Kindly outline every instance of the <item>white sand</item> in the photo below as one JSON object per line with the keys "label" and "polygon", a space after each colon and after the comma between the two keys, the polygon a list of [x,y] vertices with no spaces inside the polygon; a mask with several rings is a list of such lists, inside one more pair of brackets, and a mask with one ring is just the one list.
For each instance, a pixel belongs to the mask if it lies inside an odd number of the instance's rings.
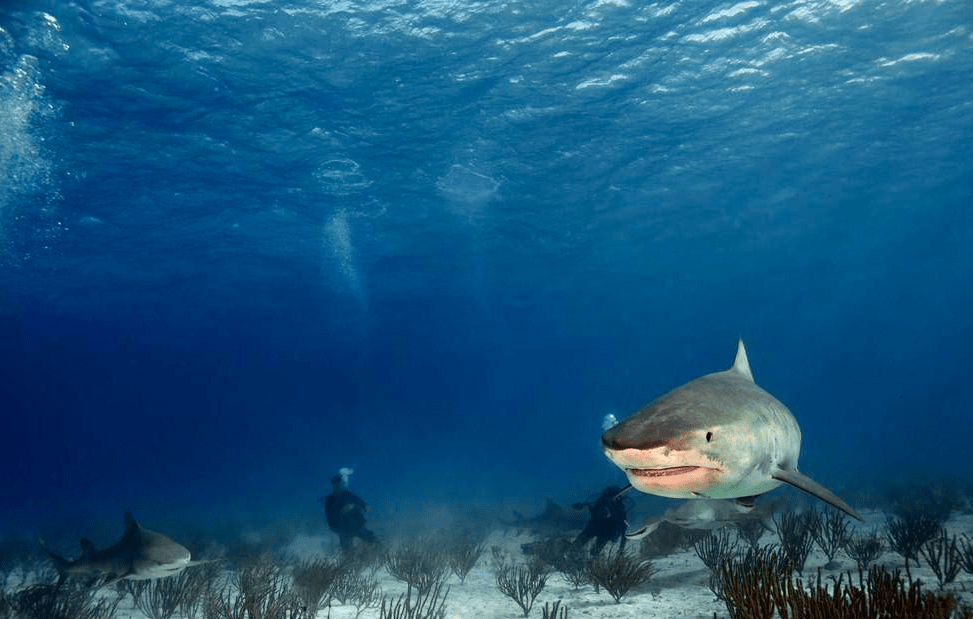
{"label": "white sand", "polygon": [[[560,600],[568,609],[568,619],[620,619],[679,618],[712,619],[715,612],[721,619],[728,616],[725,605],[709,590],[709,571],[691,549],[653,560],[657,572],[648,585],[623,597],[618,605],[606,591],[595,594],[592,586],[586,585],[576,591],[557,574],[552,574],[530,613],[531,618],[541,618],[543,604]],[[516,619],[524,616],[514,601],[500,593],[496,586],[490,547],[501,544],[513,558],[522,559],[519,545],[535,538],[495,532],[487,542],[487,550],[462,584],[452,576],[446,606],[446,619]],[[955,582],[944,589],[973,607],[973,576],[961,572]],[[946,527],[951,535],[967,534],[973,536],[973,515],[960,515],[948,520]],[[855,526],[858,532],[883,531],[887,522],[884,512],[863,512],[867,523]],[[829,577],[852,571],[855,584],[858,577],[855,562],[839,552],[837,570],[821,571],[823,582],[830,582]],[[922,579],[924,591],[938,591],[938,584],[932,569],[912,566],[913,579]],[[817,569],[827,563],[827,557],[816,548],[805,565],[805,582],[817,577]],[[395,596],[405,592],[405,586],[383,570],[378,574],[384,594]],[[876,563],[893,569],[904,567],[899,555],[887,550]],[[334,608],[331,613],[332,619],[354,619],[354,608]],[[361,619],[379,619],[378,609],[368,609],[361,613]],[[761,538],[761,544],[777,543],[776,535],[768,533]],[[327,618],[327,612],[321,612],[318,619]]]}
{"label": "white sand", "polygon": [[[651,617],[710,619],[714,616],[727,617],[725,605],[715,597],[708,587],[709,572],[691,549],[652,561],[657,571],[648,585],[623,597],[618,605],[607,592],[596,594],[590,584],[576,590],[555,573],[550,575],[530,614],[530,618],[541,619],[543,604],[560,600],[568,609],[568,619],[646,619]],[[496,588],[491,546],[500,545],[514,562],[525,561],[519,546],[537,538],[494,531],[487,542],[485,552],[463,583],[453,575],[448,582],[450,587],[446,603],[446,619],[516,619],[524,616],[518,605]],[[323,548],[331,548],[330,536],[304,536],[294,540],[288,551],[297,558],[320,556]],[[961,572],[956,581],[945,588],[964,603],[973,606],[973,576]],[[382,568],[376,574],[384,595],[392,599],[405,592],[405,585],[392,577]],[[946,527],[951,535],[965,534],[973,538],[973,515],[965,514],[951,518]],[[855,525],[858,532],[884,531],[886,520],[884,512],[864,512],[865,525]],[[858,575],[853,561],[839,552],[839,568],[821,572],[824,583],[847,571],[853,572],[853,582],[857,583]],[[934,572],[924,566],[912,568],[913,579],[922,579],[924,591],[938,591],[938,585]],[[816,549],[807,561],[804,573],[805,583],[816,578],[819,569],[828,559]],[[319,612],[318,619],[355,619],[356,608],[336,606]],[[142,619],[142,613],[132,607],[131,598],[127,597],[119,606],[118,619]],[[887,550],[876,563],[894,569],[903,567],[901,557]],[[360,619],[379,619],[379,608],[369,608],[360,613]],[[766,533],[760,544],[777,542],[776,536]]]}

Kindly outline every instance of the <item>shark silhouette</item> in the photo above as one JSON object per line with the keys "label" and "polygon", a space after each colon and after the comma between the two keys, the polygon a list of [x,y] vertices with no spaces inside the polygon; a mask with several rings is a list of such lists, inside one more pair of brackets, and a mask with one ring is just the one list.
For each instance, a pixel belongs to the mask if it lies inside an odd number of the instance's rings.
{"label": "shark silhouette", "polygon": [[121,580],[144,580],[160,578],[173,575],[192,564],[190,551],[167,536],[141,527],[127,509],[125,515],[125,531],[122,539],[110,547],[99,551],[90,540],[83,538],[80,543],[82,552],[80,557],[70,561],[61,557],[42,546],[52,560],[60,576],[59,585],[69,576],[87,576],[104,579],[104,584],[112,584]]}
{"label": "shark silhouette", "polygon": [[650,518],[638,529],[628,531],[625,536],[630,539],[640,539],[652,533],[664,522],[686,529],[699,530],[711,530],[749,521],[760,523],[766,528],[765,521],[771,518],[775,506],[771,503],[756,509],[754,505],[739,500],[709,499],[697,499],[684,501],[668,510],[661,516]]}
{"label": "shark silhouette", "polygon": [[813,495],[859,520],[861,516],[833,492],[798,471],[797,465],[801,444],[801,432],[796,420],[786,406],[755,384],[744,345],[740,339],[733,366],[727,370],[705,375],[675,389],[644,406],[632,415],[604,432],[602,442],[606,456],[626,474],[631,485],[642,492],[673,498],[737,499],[752,504],[752,498],[786,483]]}
{"label": "shark silhouette", "polygon": [[524,517],[519,512],[514,511],[515,520],[511,522],[501,521],[505,526],[514,527],[521,531],[542,532],[561,532],[580,529],[584,527],[588,519],[586,514],[578,509],[566,509],[550,498],[546,498],[544,510],[538,515],[531,517]]}

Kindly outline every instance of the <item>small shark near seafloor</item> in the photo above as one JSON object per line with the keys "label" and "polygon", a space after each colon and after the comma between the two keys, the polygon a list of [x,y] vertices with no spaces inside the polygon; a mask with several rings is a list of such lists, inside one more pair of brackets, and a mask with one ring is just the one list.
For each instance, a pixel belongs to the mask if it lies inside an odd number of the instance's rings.
{"label": "small shark near seafloor", "polygon": [[82,554],[77,560],[69,561],[44,548],[54,563],[60,576],[59,585],[69,576],[82,576],[103,577],[106,584],[112,584],[121,580],[144,580],[160,578],[173,575],[192,564],[190,551],[167,536],[141,527],[127,510],[125,516],[126,529],[122,539],[110,547],[102,550],[97,550],[89,539],[81,539]]}
{"label": "small shark near seafloor", "polygon": [[757,508],[753,505],[738,500],[710,499],[695,499],[683,501],[667,510],[662,516],[650,518],[638,529],[626,531],[626,537],[630,539],[641,539],[652,533],[664,522],[686,529],[697,530],[712,530],[735,524],[750,522],[759,524],[766,529],[765,521],[770,519],[775,508],[773,504],[769,503]]}
{"label": "small shark near seafloor", "polygon": [[765,493],[787,482],[862,521],[857,512],[831,491],[798,471],[797,465],[801,444],[801,431],[791,412],[778,400],[755,384],[744,345],[740,339],[733,366],[727,370],[706,375],[691,381],[654,400],[602,434],[602,443],[606,456],[626,474],[631,485],[642,492],[673,498],[746,499]]}
{"label": "small shark near seafloor", "polygon": [[568,531],[583,529],[588,519],[587,514],[577,509],[566,509],[550,498],[546,498],[544,512],[532,517],[525,517],[515,511],[515,520],[511,522],[501,521],[504,526],[516,528],[523,531],[540,532],[553,532],[562,533]]}

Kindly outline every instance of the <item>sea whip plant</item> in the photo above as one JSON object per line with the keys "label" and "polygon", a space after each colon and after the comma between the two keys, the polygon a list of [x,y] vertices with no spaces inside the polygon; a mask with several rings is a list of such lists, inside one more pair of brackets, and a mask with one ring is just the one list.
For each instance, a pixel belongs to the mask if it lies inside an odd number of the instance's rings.
{"label": "sea whip plant", "polygon": [[497,568],[496,579],[498,589],[517,603],[523,611],[524,617],[528,616],[536,598],[546,585],[547,575],[540,561],[525,565],[502,565]]}

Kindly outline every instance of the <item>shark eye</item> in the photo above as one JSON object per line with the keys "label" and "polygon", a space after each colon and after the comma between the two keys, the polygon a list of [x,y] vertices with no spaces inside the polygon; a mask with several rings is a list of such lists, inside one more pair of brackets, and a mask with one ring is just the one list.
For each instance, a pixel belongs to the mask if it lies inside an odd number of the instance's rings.
{"label": "shark eye", "polygon": [[713,434],[712,432],[707,432],[706,435],[706,440],[707,442],[711,442]]}

